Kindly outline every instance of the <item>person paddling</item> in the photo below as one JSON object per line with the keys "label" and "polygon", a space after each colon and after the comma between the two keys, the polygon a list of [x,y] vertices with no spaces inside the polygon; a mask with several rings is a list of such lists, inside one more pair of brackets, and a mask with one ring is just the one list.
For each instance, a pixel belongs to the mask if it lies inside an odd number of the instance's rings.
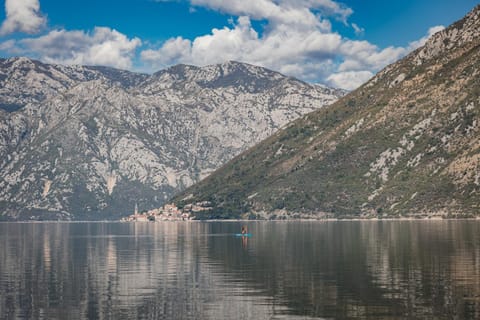
{"label": "person paddling", "polygon": [[241,230],[242,240],[242,246],[245,250],[247,246],[248,235],[249,236],[247,233],[247,228],[244,224],[244,227],[243,225]]}

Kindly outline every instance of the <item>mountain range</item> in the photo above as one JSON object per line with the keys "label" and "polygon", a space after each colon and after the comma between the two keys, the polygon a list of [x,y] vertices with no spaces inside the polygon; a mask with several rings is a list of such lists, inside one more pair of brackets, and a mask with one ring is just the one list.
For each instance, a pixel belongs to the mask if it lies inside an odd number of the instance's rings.
{"label": "mountain range", "polygon": [[178,206],[209,200],[214,210],[198,213],[196,218],[301,218],[442,217],[471,217],[480,215],[480,5],[476,7],[462,19],[432,36],[425,44],[401,60],[388,66],[359,88],[329,106],[300,117],[259,144],[238,156],[213,174],[173,199]]}
{"label": "mountain range", "polygon": [[115,218],[133,212],[136,203],[141,210],[159,207],[175,194],[205,177],[232,158],[270,135],[294,119],[331,103],[344,95],[344,91],[306,83],[264,68],[232,61],[222,64],[203,67],[179,65],[151,74],[141,74],[104,67],[54,65],[20,57],[0,60],[0,220],[49,219],[78,220]]}

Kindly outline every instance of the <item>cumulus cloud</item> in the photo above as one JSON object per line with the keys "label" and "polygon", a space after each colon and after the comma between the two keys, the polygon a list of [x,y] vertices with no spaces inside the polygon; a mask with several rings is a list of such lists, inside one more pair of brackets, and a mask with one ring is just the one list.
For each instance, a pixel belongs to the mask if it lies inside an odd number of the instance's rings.
{"label": "cumulus cloud", "polygon": [[345,40],[342,44],[338,52],[341,57],[343,57],[343,61],[339,66],[339,71],[348,71],[371,70],[378,70],[395,61],[405,54],[406,50],[402,47],[388,47],[381,50],[376,46],[366,41],[359,41]]}
{"label": "cumulus cloud", "polygon": [[5,0],[5,6],[6,18],[0,28],[0,35],[4,35],[16,32],[23,32],[31,34],[39,32],[41,28],[45,25],[46,21],[45,17],[40,12],[40,5],[39,0]]}
{"label": "cumulus cloud", "polygon": [[26,38],[18,41],[15,46],[16,50],[34,56],[39,59],[49,63],[73,64],[88,65],[102,65],[115,67],[125,69],[130,69],[136,50],[141,44],[141,40],[137,38],[130,39],[123,34],[115,30],[105,27],[97,27],[90,33],[79,31],[54,30],[43,36],[35,38]]}
{"label": "cumulus cloud", "polygon": [[348,90],[352,90],[357,88],[368,80],[373,77],[373,73],[369,71],[348,71],[344,72],[341,72],[329,75],[326,79],[330,85]]}
{"label": "cumulus cloud", "polygon": [[301,5],[308,8],[313,9],[317,9],[321,10],[323,14],[336,17],[339,20],[347,24],[347,20],[350,15],[352,15],[353,11],[352,9],[338,2],[330,0],[283,0],[282,2],[287,4],[294,5]]}
{"label": "cumulus cloud", "polygon": [[[387,65],[395,61],[421,45],[434,33],[444,28],[439,26],[431,28],[426,36],[403,47],[393,47],[381,48],[369,42],[345,38],[332,30],[330,19],[337,19],[352,27],[357,35],[362,35],[365,30],[354,23],[349,23],[348,19],[353,12],[350,8],[332,0],[190,0],[191,6],[202,6],[239,17],[236,21],[231,21],[227,27],[212,29],[211,33],[200,36],[192,40],[178,37],[167,40],[160,48],[144,50],[141,54],[142,61],[153,68],[161,68],[178,63],[201,65],[220,63],[229,60],[242,61],[270,68],[301,79],[314,82],[322,82],[347,89],[354,89]],[[259,34],[251,24],[251,20],[265,20],[267,24]]]}
{"label": "cumulus cloud", "polygon": [[318,78],[318,73],[325,68],[316,63],[311,63],[318,60],[327,65],[329,60],[333,59],[341,44],[341,36],[335,33],[323,33],[316,28],[312,28],[308,31],[291,28],[287,25],[280,25],[262,37],[257,32],[252,26],[249,17],[241,16],[233,26],[220,29],[213,29],[211,33],[196,38],[192,41],[179,37],[168,40],[157,50],[149,49],[141,53],[142,60],[158,68],[181,62],[199,65],[219,63],[229,60],[237,60],[271,68],[290,75],[294,75],[306,80],[315,74]]}
{"label": "cumulus cloud", "polygon": [[303,6],[284,6],[269,0],[232,0],[228,1],[218,0],[191,0],[191,4],[195,6],[200,6],[207,7],[211,9],[237,16],[248,16],[249,18],[258,20],[263,19],[269,21],[269,24],[273,26],[280,25],[289,25],[298,28],[310,28],[318,24],[318,20],[312,12]]}
{"label": "cumulus cloud", "polygon": [[[335,19],[352,28],[358,36],[365,31],[354,23],[347,21],[354,11],[334,0],[188,0],[192,8],[204,7],[231,15],[236,18],[232,18],[226,26],[212,29],[209,33],[190,39],[179,36],[167,40],[158,47],[154,47],[149,44],[143,46],[139,56],[144,65],[142,71],[153,71],[180,63],[203,65],[221,63],[230,60],[236,60],[266,67],[307,81],[324,83],[347,89],[354,89],[384,67],[424,44],[427,38],[444,27],[440,26],[432,27],[425,36],[405,47],[393,47],[381,48],[369,42],[346,38],[332,30],[331,19]],[[139,38],[130,38],[115,30],[104,27],[96,27],[92,32],[59,30],[53,30],[39,37],[16,40],[10,40],[0,43],[0,50],[14,54],[28,55],[46,62],[67,64],[104,65],[125,69],[131,69],[137,56],[137,50],[143,45]],[[19,30],[21,25],[6,21],[25,21],[23,17],[12,19],[16,15],[12,12],[29,12],[33,15],[32,24],[38,27],[44,23],[44,19],[39,13],[39,0],[7,0],[6,6],[12,8],[2,26],[2,30]],[[262,30],[256,30],[251,20],[262,20]],[[22,23],[22,30],[37,30],[33,27],[28,28]],[[154,0],[158,1],[178,1],[176,0]]]}
{"label": "cumulus cloud", "polygon": [[352,9],[331,0],[279,0],[275,1],[269,0],[231,0],[227,1],[221,0],[190,0],[190,3],[195,6],[200,6],[239,16],[242,15],[247,15],[253,19],[266,19],[274,23],[286,23],[297,24],[316,25],[318,22],[311,9],[321,9],[324,14],[338,17],[342,21],[346,22],[346,19],[353,13]]}
{"label": "cumulus cloud", "polygon": [[177,61],[189,61],[191,54],[191,41],[187,39],[180,37],[172,38],[166,41],[160,49],[156,50],[148,49],[141,52],[141,58],[145,61],[147,61],[151,64],[157,67],[161,67],[168,66],[173,64]]}
{"label": "cumulus cloud", "polygon": [[[324,16],[334,16],[344,21],[353,11],[330,0],[279,0],[274,2],[270,0],[234,0],[230,1],[212,0],[191,0],[192,5],[208,7],[212,9],[241,16],[236,21],[220,29],[214,28],[210,33],[191,40],[178,37],[167,40],[160,48],[144,50],[141,54],[141,60],[156,69],[179,63],[202,65],[219,63],[229,60],[241,61],[267,67],[304,80],[326,82],[350,89],[375,71],[399,58],[404,52],[403,48],[387,48],[382,50],[366,41],[358,41],[346,39],[331,30],[331,24]],[[254,28],[250,19],[266,19],[268,24],[260,35]],[[351,83],[346,83],[346,76],[353,76]],[[337,76],[329,78],[333,73],[341,73],[343,77]],[[322,14],[314,13],[317,8]]]}

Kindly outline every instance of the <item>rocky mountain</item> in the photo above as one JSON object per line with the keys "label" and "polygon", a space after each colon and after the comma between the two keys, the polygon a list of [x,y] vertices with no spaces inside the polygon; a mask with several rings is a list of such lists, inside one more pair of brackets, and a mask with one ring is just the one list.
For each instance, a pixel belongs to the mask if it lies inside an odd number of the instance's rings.
{"label": "rocky mountain", "polygon": [[24,58],[0,59],[0,218],[5,219],[104,219],[132,212],[136,202],[140,210],[158,207],[175,193],[206,176],[236,155],[265,138],[290,121],[332,102],[345,93],[341,91],[306,83],[263,68],[236,62],[231,62],[199,68],[194,66],[178,65],[151,75],[141,74],[101,67],[50,65]]}
{"label": "rocky mountain", "polygon": [[196,216],[200,218],[250,217],[321,217],[448,216],[480,216],[480,6],[476,6],[466,17],[431,37],[426,44],[403,59],[387,67],[365,84],[330,106],[301,117],[258,145],[238,156],[218,171],[174,199],[181,207],[187,203],[209,200],[215,209]]}

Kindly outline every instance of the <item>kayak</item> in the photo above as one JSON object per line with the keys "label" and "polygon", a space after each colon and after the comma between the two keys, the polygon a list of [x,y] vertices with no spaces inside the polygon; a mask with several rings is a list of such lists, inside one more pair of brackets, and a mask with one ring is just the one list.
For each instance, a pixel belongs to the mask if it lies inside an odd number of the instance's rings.
{"label": "kayak", "polygon": [[249,233],[244,234],[238,233],[237,234],[233,234],[237,237],[250,237],[253,235]]}

